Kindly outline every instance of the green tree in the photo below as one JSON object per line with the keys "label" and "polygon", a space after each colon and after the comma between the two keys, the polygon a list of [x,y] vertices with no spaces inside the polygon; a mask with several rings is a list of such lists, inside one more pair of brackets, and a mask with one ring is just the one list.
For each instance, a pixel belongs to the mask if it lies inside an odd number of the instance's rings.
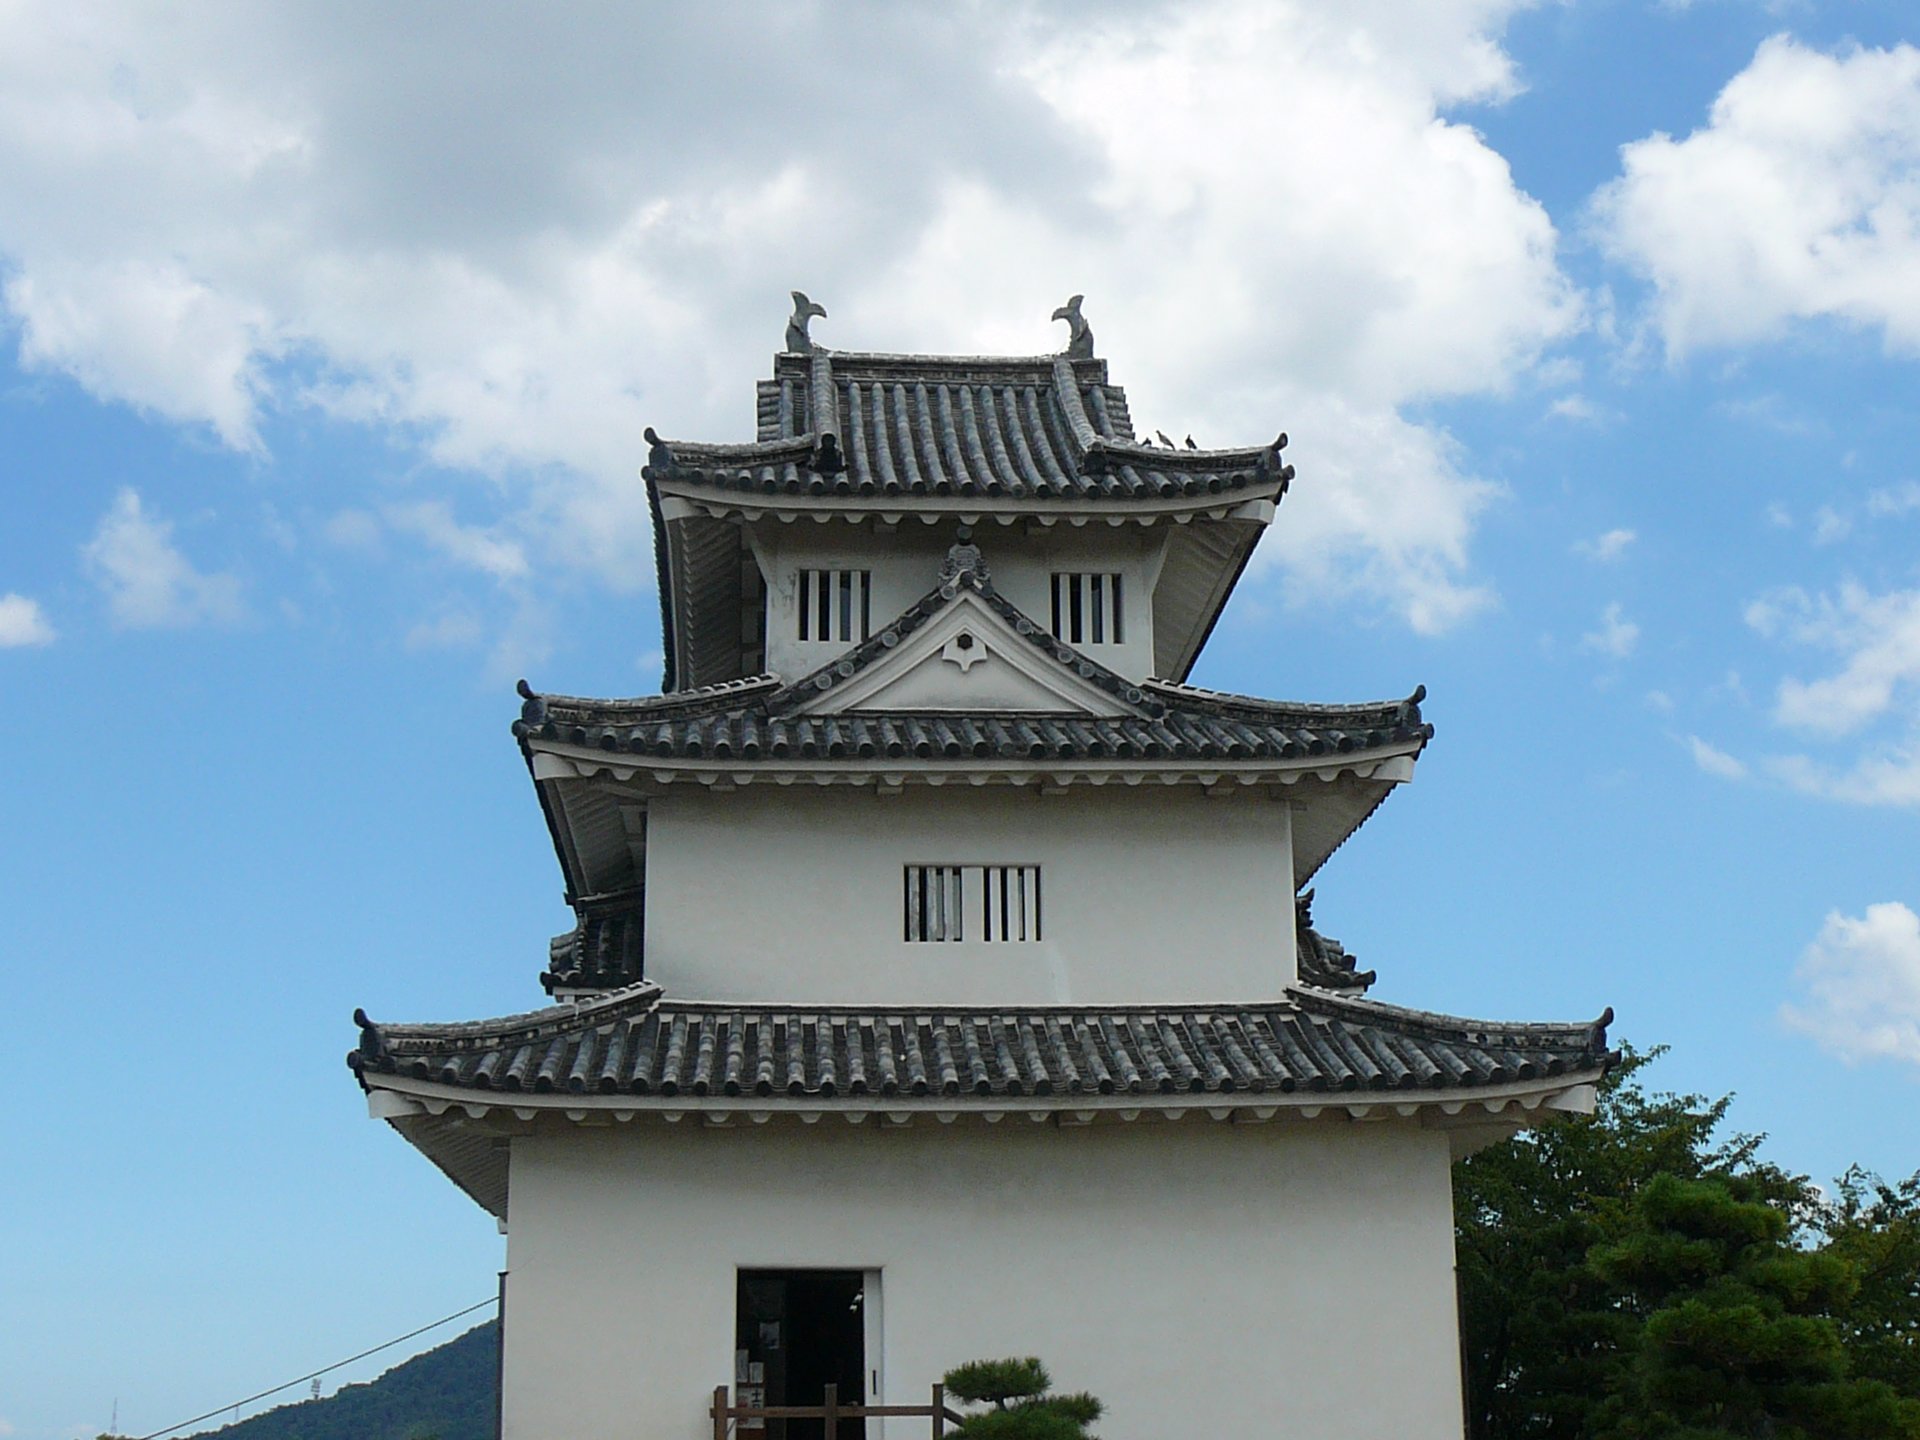
{"label": "green tree", "polygon": [[1035,1357],[974,1361],[949,1371],[944,1378],[945,1392],[959,1400],[991,1407],[970,1415],[954,1434],[965,1440],[1091,1440],[1086,1429],[1103,1412],[1099,1401],[1087,1393],[1051,1395],[1051,1379],[1043,1363]]}
{"label": "green tree", "polygon": [[1614,1381],[1635,1341],[1638,1321],[1620,1308],[1608,1285],[1585,1264],[1589,1250],[1613,1236],[1639,1191],[1661,1174],[1693,1178],[1760,1170],[1783,1204],[1799,1209],[1808,1203],[1804,1185],[1755,1161],[1758,1137],[1742,1135],[1715,1141],[1731,1100],[1647,1092],[1641,1072],[1664,1052],[1627,1049],[1601,1085],[1593,1116],[1569,1116],[1479,1151],[1454,1169],[1455,1213],[1469,1433],[1473,1440],[1588,1440],[1594,1405]]}
{"label": "green tree", "polygon": [[[1643,1085],[1645,1068],[1663,1052],[1627,1052],[1600,1088],[1595,1115],[1561,1119],[1472,1155],[1455,1167],[1455,1213],[1470,1438],[1474,1440],[1595,1440],[1621,1421],[1623,1399],[1601,1414],[1605,1397],[1633,1393],[1649,1404],[1649,1347],[1679,1341],[1679,1318],[1652,1319],[1669,1306],[1630,1286],[1617,1263],[1589,1263],[1589,1255],[1610,1255],[1636,1236],[1645,1247],[1649,1217],[1641,1199],[1657,1181],[1719,1182],[1736,1201],[1768,1211],[1765,1245],[1799,1285],[1825,1284],[1822,1293],[1782,1304],[1782,1317],[1813,1318],[1820,1345],[1835,1339],[1845,1361],[1839,1377],[1884,1382],[1892,1396],[1920,1401],[1920,1175],[1898,1184],[1852,1170],[1827,1194],[1757,1158],[1759,1136],[1718,1138],[1730,1101],[1650,1092]],[[1850,1388],[1825,1397],[1870,1405],[1863,1430],[1888,1397]],[[1849,1433],[1845,1417],[1830,1421],[1834,1437]]]}
{"label": "green tree", "polygon": [[1835,1314],[1854,1374],[1886,1382],[1905,1397],[1920,1398],[1920,1172],[1901,1182],[1888,1182],[1857,1167],[1840,1177],[1817,1222],[1828,1252],[1851,1264],[1857,1274],[1858,1290]]}
{"label": "green tree", "polygon": [[1586,1269],[1621,1298],[1620,1314],[1638,1321],[1617,1382],[1595,1416],[1595,1433],[1607,1440],[1703,1440],[1730,1435],[1788,1440],[1920,1440],[1920,1403],[1902,1399],[1888,1384],[1850,1377],[1846,1347],[1833,1314],[1855,1296],[1859,1283],[1855,1266],[1831,1251],[1795,1247],[1788,1211],[1762,1182],[1746,1176],[1693,1179],[1661,1174],[1640,1188],[1618,1237],[1593,1249]]}

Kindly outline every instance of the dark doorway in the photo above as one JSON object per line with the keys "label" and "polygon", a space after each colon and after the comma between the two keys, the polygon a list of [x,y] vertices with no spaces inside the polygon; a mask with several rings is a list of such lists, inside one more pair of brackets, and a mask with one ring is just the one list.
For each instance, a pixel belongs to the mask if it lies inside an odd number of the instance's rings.
{"label": "dark doorway", "polygon": [[[825,1385],[835,1383],[840,1405],[863,1404],[865,1364],[864,1274],[860,1271],[770,1270],[737,1273],[736,1403],[750,1403],[749,1396],[757,1393],[765,1405],[819,1406],[823,1403]],[[737,1428],[745,1440],[824,1440],[822,1419],[772,1420],[756,1433],[743,1420]],[[864,1421],[841,1420],[836,1432],[844,1440],[865,1440]]]}

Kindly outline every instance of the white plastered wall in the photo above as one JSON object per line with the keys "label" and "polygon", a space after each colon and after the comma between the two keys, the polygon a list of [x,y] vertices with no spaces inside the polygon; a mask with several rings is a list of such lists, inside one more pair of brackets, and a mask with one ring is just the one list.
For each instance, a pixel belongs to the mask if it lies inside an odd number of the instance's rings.
{"label": "white plastered wall", "polygon": [[[505,1440],[703,1440],[712,1388],[731,1379],[736,1268],[878,1268],[884,1305],[882,1399],[924,1404],[933,1380],[965,1359],[1036,1353],[1063,1389],[1090,1389],[1107,1403],[1104,1440],[1247,1436],[1308,1440],[1458,1440],[1461,1431],[1447,1137],[1404,1122],[1229,1125],[1196,1118],[1058,1129],[1013,1115],[995,1125],[849,1126],[839,1119],[724,1129],[646,1124],[517,1139],[513,1145],[505,1384]],[[883,1440],[924,1435],[927,1421],[891,1421]]]}
{"label": "white plastered wall", "polygon": [[[926,527],[916,522],[889,531],[870,525],[763,522],[748,531],[768,589],[767,667],[790,680],[814,670],[848,648],[845,644],[797,640],[797,577],[800,569],[872,569],[871,624],[876,633],[940,583],[940,566],[958,531],[958,522]],[[973,532],[998,592],[1045,628],[1050,622],[1054,570],[1108,571],[1123,576],[1123,643],[1083,646],[1087,655],[1120,674],[1138,681],[1152,673],[1153,640],[1151,594],[1166,543],[1161,533],[1134,526],[1058,526],[1034,532],[984,523]]]}
{"label": "white plastered wall", "polygon": [[[1115,786],[1048,795],[1033,787],[912,787],[892,796],[834,788],[752,786],[727,794],[680,786],[651,801],[648,822],[645,949],[647,974],[675,999],[864,1004],[1205,1004],[1275,999],[1296,974],[1289,804],[1254,794],[1209,797],[1194,787]],[[941,942],[909,942],[903,938],[903,867],[907,864],[1040,864],[1044,939],[1036,942]]]}

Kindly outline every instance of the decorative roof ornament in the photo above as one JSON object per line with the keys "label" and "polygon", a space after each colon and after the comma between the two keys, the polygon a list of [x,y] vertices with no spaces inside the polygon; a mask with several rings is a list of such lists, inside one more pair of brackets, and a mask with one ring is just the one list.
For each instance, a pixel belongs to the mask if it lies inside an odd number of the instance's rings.
{"label": "decorative roof ornament", "polygon": [[787,325],[785,335],[785,349],[787,353],[812,354],[815,348],[808,332],[808,327],[812,318],[827,318],[827,312],[824,307],[810,300],[805,293],[796,290],[790,293],[794,304],[794,312]]}
{"label": "decorative roof ornament", "polygon": [[847,468],[844,453],[840,450],[837,438],[830,430],[820,435],[808,462],[808,468],[819,474],[829,476],[843,473]]}
{"label": "decorative roof ornament", "polygon": [[360,1029],[361,1035],[358,1053],[364,1057],[378,1059],[386,1053],[385,1040],[378,1025],[369,1018],[363,1008],[356,1008],[353,1013],[353,1022]]}
{"label": "decorative roof ornament", "polygon": [[963,576],[970,576],[976,588],[986,589],[991,587],[990,572],[979,548],[972,543],[972,528],[963,524],[958,530],[955,543],[949,550],[941,565],[942,593],[946,593],[951,589],[956,590]]}
{"label": "decorative roof ornament", "polygon": [[1296,902],[1298,982],[1327,990],[1363,992],[1375,982],[1376,971],[1357,971],[1357,960],[1337,941],[1322,935],[1312,928],[1311,911],[1314,891],[1310,889],[1298,895]]}
{"label": "decorative roof ornament", "polygon": [[1070,326],[1068,345],[1064,354],[1073,359],[1090,359],[1094,356],[1092,332],[1081,310],[1083,295],[1076,294],[1052,313],[1052,320],[1065,320]]}
{"label": "decorative roof ornament", "polygon": [[643,432],[643,437],[649,448],[648,467],[663,473],[672,469],[675,463],[675,458],[667,442],[660,437],[652,426],[647,426]]}

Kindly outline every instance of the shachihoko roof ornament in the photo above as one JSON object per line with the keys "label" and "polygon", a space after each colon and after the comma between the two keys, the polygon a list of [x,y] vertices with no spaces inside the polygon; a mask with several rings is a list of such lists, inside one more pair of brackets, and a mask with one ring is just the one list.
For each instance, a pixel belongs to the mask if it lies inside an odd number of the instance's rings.
{"label": "shachihoko roof ornament", "polygon": [[1092,331],[1082,312],[1083,295],[1076,294],[1052,313],[1052,320],[1065,320],[1069,326],[1069,343],[1065,353],[1071,359],[1090,359],[1094,356]]}
{"label": "shachihoko roof ornament", "polygon": [[809,299],[805,293],[796,290],[790,293],[794,306],[794,312],[787,325],[785,335],[785,348],[787,353],[812,354],[815,348],[809,333],[809,325],[812,318],[827,318],[826,308]]}

